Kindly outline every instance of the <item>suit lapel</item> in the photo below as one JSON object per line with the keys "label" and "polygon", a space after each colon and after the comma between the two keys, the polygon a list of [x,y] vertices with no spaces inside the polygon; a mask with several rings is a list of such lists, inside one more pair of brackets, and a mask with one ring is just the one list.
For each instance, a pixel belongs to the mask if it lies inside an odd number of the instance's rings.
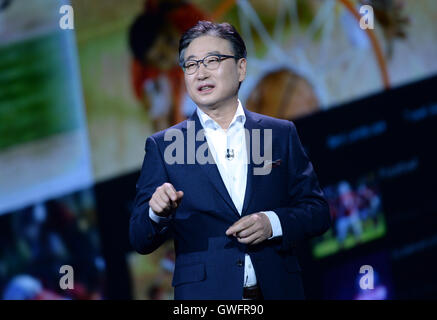
{"label": "suit lapel", "polygon": [[[213,163],[207,163],[202,165],[195,161],[195,166],[200,168],[206,175],[209,179],[211,183],[216,190],[231,210],[235,214],[239,217],[241,217],[231,198],[222,179],[219,171],[215,162]],[[203,128],[197,115],[196,110],[188,120],[189,121],[194,121],[196,137],[199,130]],[[203,141],[195,141],[195,148],[196,152],[203,143],[207,143],[206,136]],[[208,151],[212,158],[212,154],[208,145]],[[185,134],[185,139],[187,139],[187,131]]]}
{"label": "suit lapel", "polygon": [[[251,213],[247,212],[254,193],[256,189],[254,188],[257,184],[257,176],[253,175],[253,171],[254,165],[252,157],[252,137],[253,139],[252,130],[255,129],[260,129],[262,128],[260,124],[261,118],[244,108],[245,113],[246,117],[246,121],[244,126],[247,130],[246,134],[249,134],[250,138],[248,139],[246,136],[246,147],[248,160],[247,177],[246,187],[244,200],[242,212],[242,216]],[[260,130],[260,141],[264,141],[264,135],[263,130]],[[262,155],[264,152],[264,146],[262,142],[260,147]]]}

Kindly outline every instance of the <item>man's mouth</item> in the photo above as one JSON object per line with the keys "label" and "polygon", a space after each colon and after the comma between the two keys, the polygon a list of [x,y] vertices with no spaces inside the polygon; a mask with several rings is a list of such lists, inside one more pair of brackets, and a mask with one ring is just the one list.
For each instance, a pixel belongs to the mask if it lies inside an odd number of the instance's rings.
{"label": "man's mouth", "polygon": [[204,84],[206,85],[202,85],[198,87],[198,91],[204,93],[211,92],[215,87],[214,85],[210,84]]}

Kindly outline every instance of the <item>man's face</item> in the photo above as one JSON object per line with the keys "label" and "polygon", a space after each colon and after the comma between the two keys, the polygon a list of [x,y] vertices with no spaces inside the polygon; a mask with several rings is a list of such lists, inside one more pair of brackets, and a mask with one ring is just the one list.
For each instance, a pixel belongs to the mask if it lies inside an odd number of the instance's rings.
{"label": "man's face", "polygon": [[[185,81],[188,93],[192,99],[198,106],[209,107],[218,107],[236,97],[238,92],[239,82],[244,80],[246,73],[246,59],[242,58],[237,62],[232,57],[221,61],[219,67],[214,70],[208,70],[201,62],[197,71],[193,74],[189,75],[185,73]],[[185,50],[184,61],[192,59],[199,60],[211,54],[215,54],[234,55],[229,41],[224,39],[212,36],[203,36],[193,40]]]}

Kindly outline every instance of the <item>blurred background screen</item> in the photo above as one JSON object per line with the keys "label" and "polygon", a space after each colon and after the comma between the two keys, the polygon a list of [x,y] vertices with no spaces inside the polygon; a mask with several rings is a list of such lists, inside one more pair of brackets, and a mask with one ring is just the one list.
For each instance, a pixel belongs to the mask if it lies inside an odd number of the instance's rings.
{"label": "blurred background screen", "polygon": [[[327,233],[299,246],[298,253],[302,265],[306,295],[311,299],[385,299],[432,298],[437,296],[436,256],[437,236],[437,154],[435,147],[437,120],[437,2],[433,0],[410,1],[406,0],[185,0],[31,0],[0,0],[0,298],[5,299],[173,299],[171,282],[175,259],[171,241],[152,254],[143,256],[132,251],[128,237],[129,219],[147,137],[188,117],[197,108],[187,95],[177,55],[179,37],[184,31],[202,19],[233,24],[245,40],[248,51],[248,74],[240,89],[240,101],[250,110],[294,122],[329,202],[334,225]],[[371,291],[361,291],[359,270],[361,265],[373,265],[376,287]],[[61,265],[71,265],[74,269],[74,289],[62,290],[59,286]],[[373,6],[374,29],[360,29],[360,8],[363,4]],[[70,29],[60,28],[67,13],[60,8],[64,5],[71,7]]]}
{"label": "blurred background screen", "polygon": [[59,27],[59,13],[53,9],[59,5],[59,1],[5,1],[0,12],[0,134],[0,214],[39,201],[74,191],[92,184],[91,160],[78,66],[77,49],[73,33],[64,33]]}

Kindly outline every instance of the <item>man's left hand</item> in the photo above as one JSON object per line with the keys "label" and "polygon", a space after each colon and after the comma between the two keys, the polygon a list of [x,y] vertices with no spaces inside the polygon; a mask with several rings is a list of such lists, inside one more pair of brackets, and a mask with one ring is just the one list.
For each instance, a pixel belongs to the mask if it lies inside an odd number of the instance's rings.
{"label": "man's left hand", "polygon": [[240,243],[251,244],[249,245],[257,244],[271,237],[272,235],[272,228],[269,219],[266,214],[261,212],[257,212],[243,217],[236,222],[230,227],[226,231],[226,236],[235,236]]}

